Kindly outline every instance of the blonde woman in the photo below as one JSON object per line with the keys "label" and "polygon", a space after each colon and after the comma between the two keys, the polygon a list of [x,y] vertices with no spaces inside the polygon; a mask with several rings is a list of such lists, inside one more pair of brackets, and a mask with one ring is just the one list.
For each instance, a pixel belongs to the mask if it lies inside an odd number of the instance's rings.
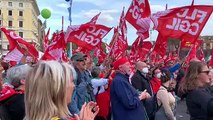
{"label": "blonde woman", "polygon": [[73,117],[70,113],[67,106],[71,101],[72,92],[73,92],[75,85],[74,87],[73,80],[75,75],[76,77],[76,74],[73,67],[68,64],[64,63],[60,63],[55,61],[40,61],[40,62],[36,64],[32,70],[30,72],[26,80],[25,98],[26,116],[26,120],[59,120],[57,119],[66,120],[93,120],[94,118],[97,114],[99,109],[96,105],[95,103],[91,102],[82,106],[82,109],[80,113],[80,116],[75,115],[75,119],[71,118]]}
{"label": "blonde woman", "polygon": [[175,120],[175,113],[174,115],[175,107],[175,98],[170,91],[172,90],[172,82],[173,84],[172,77],[170,71],[166,70],[161,70],[161,78],[160,76],[161,81],[161,85],[157,93],[157,100],[158,104],[160,107],[158,111],[156,112],[155,116],[155,120]]}
{"label": "blonde woman", "polygon": [[180,89],[179,87],[180,92],[186,95],[186,101],[187,107],[189,111],[190,116],[190,120],[212,120],[213,118],[213,86],[210,86],[212,81],[211,80],[211,74],[210,70],[206,64],[199,61],[193,61],[195,62],[191,62],[187,70],[186,76],[185,77],[181,82]]}

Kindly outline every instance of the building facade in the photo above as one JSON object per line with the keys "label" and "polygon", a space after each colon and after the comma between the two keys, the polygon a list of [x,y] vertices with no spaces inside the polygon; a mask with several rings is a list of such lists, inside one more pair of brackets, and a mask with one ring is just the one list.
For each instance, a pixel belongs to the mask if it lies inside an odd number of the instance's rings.
{"label": "building facade", "polygon": [[[36,46],[39,46],[39,41],[41,40],[39,36],[41,25],[39,25],[39,22],[38,17],[40,14],[40,13],[36,0],[0,0],[0,25],[8,29],[13,31],[18,35],[28,42],[32,42],[36,43]],[[10,48],[9,47],[8,41],[4,34],[0,31],[1,33],[0,38],[1,42],[0,48],[6,51]]]}

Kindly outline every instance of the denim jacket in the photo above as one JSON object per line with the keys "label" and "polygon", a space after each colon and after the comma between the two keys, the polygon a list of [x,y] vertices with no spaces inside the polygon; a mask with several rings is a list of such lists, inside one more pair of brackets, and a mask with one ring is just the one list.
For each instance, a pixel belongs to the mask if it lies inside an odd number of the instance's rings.
{"label": "denim jacket", "polygon": [[95,97],[93,93],[93,88],[91,82],[91,80],[89,76],[86,72],[81,73],[78,69],[79,68],[75,68],[77,75],[77,80],[75,80],[74,79],[75,89],[72,96],[72,102],[68,105],[69,109],[72,114],[78,114],[81,109],[82,105],[86,102],[93,101],[95,101]]}

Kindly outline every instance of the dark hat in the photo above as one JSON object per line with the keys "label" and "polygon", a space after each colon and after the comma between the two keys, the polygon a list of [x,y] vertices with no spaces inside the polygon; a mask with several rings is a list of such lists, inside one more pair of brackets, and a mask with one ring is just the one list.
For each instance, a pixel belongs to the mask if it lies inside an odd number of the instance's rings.
{"label": "dark hat", "polygon": [[86,57],[88,56],[80,52],[76,52],[78,53],[73,54],[71,58],[71,61],[75,61],[73,62],[78,61],[85,60],[85,56]]}

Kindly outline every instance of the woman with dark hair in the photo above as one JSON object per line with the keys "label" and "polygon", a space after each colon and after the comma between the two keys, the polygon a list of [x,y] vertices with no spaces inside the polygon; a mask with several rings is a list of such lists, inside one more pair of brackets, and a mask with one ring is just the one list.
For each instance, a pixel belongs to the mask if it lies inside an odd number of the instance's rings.
{"label": "woman with dark hair", "polygon": [[158,104],[160,107],[158,111],[156,112],[155,116],[155,120],[175,120],[175,113],[174,115],[175,107],[175,98],[170,91],[171,91],[173,80],[172,82],[172,77],[170,72],[167,70],[163,70],[165,69],[161,70],[161,75],[160,80],[161,78],[161,85],[158,92],[157,93],[157,100]]}
{"label": "woman with dark hair", "polygon": [[207,65],[204,63],[197,61],[193,61],[195,62],[191,62],[189,66],[185,77],[181,82],[181,84],[179,90],[184,94],[186,94],[186,101],[187,107],[189,111],[190,117],[191,120],[208,120],[213,118],[213,88],[211,85],[210,87],[211,80],[210,71]]}

